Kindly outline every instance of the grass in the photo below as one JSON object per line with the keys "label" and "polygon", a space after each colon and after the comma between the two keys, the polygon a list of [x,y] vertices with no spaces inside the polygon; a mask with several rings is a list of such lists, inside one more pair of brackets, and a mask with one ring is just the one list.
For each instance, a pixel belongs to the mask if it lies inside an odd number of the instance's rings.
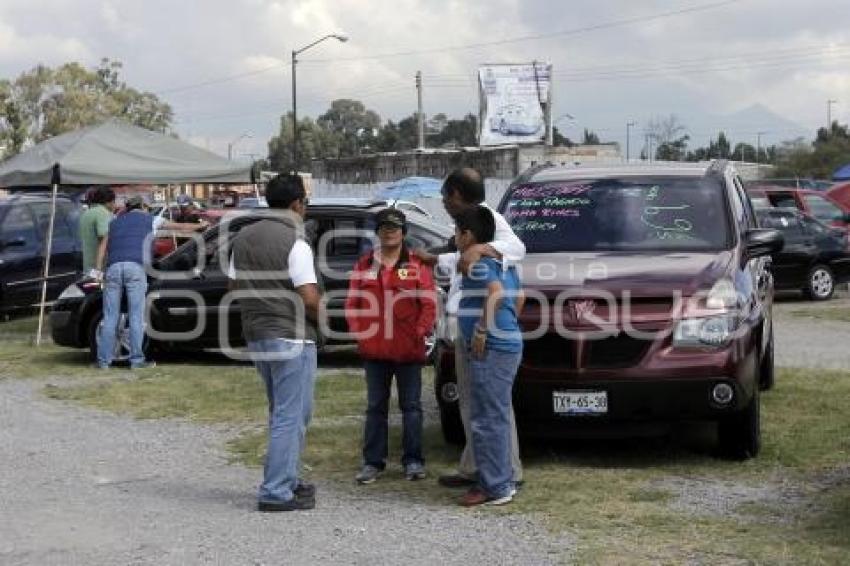
{"label": "grass", "polygon": [[[523,444],[526,486],[512,506],[485,511],[493,513],[528,513],[541,518],[556,536],[562,533],[577,540],[578,552],[563,559],[592,564],[669,563],[713,563],[829,564],[845,562],[850,552],[850,412],[845,408],[850,395],[850,372],[782,369],[778,375],[776,389],[763,395],[763,449],[759,458],[740,463],[713,458],[714,432],[706,427],[681,428],[673,436],[642,441],[571,441]],[[180,417],[206,423],[231,423],[243,431],[228,444],[235,461],[258,467],[262,463],[265,441],[265,399],[258,380],[251,367],[183,363],[163,365],[133,381],[113,379],[66,388],[49,387],[47,396],[143,418]],[[401,450],[398,426],[391,427],[391,465],[380,481],[369,487],[355,487],[352,478],[359,465],[365,390],[360,372],[343,371],[323,372],[317,382],[315,415],[304,460],[312,477],[337,483],[339,488],[437,505],[453,505],[459,493],[441,489],[434,481],[404,482],[397,460]],[[792,483],[802,495],[798,499],[734,498],[725,511],[680,505],[682,493],[713,481],[721,496],[727,496],[723,486],[771,494]],[[15,353],[2,344],[0,374],[54,372],[67,365],[66,355],[49,348],[36,353],[25,349],[7,361],[6,355]],[[425,450],[431,475],[454,468],[459,450],[444,443],[438,426],[432,423],[425,428]],[[423,394],[431,395],[433,375],[427,370]]]}

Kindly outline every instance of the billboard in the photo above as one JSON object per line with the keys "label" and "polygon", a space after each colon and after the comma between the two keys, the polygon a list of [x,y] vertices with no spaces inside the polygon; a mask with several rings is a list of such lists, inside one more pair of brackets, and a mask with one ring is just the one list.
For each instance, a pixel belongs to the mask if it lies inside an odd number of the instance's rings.
{"label": "billboard", "polygon": [[508,64],[484,65],[479,68],[479,83],[481,98],[479,141],[481,146],[522,143],[539,143],[545,138],[547,128],[545,112],[550,100],[551,74],[552,66],[548,63],[528,63],[526,64]]}

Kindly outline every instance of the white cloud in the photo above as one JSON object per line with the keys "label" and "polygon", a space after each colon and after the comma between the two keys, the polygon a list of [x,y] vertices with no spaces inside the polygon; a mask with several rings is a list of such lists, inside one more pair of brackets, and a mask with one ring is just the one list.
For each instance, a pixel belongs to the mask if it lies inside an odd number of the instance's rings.
{"label": "white cloud", "polygon": [[[209,140],[217,150],[248,128],[256,134],[250,145],[259,152],[276,127],[280,114],[290,107],[289,53],[327,33],[344,31],[351,37],[347,44],[330,40],[303,54],[298,69],[299,110],[302,115],[318,115],[334,97],[358,97],[386,118],[398,119],[415,111],[414,73],[424,72],[426,113],[446,112],[455,116],[476,108],[475,67],[482,62],[550,60],[558,73],[609,66],[641,69],[686,60],[697,61],[641,78],[617,77],[590,81],[556,80],[555,111],[576,115],[575,124],[561,124],[578,132],[585,127],[604,133],[603,138],[622,139],[626,120],[644,121],[654,115],[676,112],[685,124],[759,104],[814,131],[824,120],[826,98],[841,100],[835,115],[850,107],[850,80],[844,71],[850,58],[850,33],[839,14],[846,11],[846,0],[814,0],[777,6],[772,0],[748,0],[697,13],[536,40],[384,58],[367,58],[377,54],[438,49],[569,30],[687,7],[664,0],[633,2],[623,0],[410,0],[195,0],[190,2],[106,0],[2,0],[0,7],[0,77],[10,78],[40,62],[56,65],[75,59],[90,66],[106,55],[123,61],[125,81],[136,87],[158,92],[176,108],[182,133]],[[735,55],[759,53],[717,72],[699,69],[700,61],[716,68]],[[814,45],[837,47],[820,58],[791,57]],[[772,52],[781,65],[765,65]],[[237,80],[214,80],[237,75]]]}

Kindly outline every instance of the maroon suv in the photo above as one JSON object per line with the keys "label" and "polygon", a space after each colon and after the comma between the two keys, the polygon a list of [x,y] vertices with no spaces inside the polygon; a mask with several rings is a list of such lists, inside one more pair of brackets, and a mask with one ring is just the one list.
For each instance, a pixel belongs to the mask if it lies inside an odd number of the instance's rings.
{"label": "maroon suv", "polygon": [[[758,229],[752,207],[734,170],[724,161],[709,164],[672,167],[627,166],[602,169],[543,167],[521,176],[507,191],[498,208],[527,246],[527,256],[519,267],[528,302],[520,317],[525,334],[523,358],[514,389],[514,406],[521,431],[527,435],[582,435],[600,430],[622,429],[629,435],[648,423],[701,420],[717,422],[721,449],[727,456],[741,459],[757,455],[760,445],[759,391],[773,385],[772,280],[769,255],[782,249],[782,236],[774,230]],[[444,340],[437,359],[436,386],[444,433],[449,441],[463,438],[457,411],[453,351]]]}

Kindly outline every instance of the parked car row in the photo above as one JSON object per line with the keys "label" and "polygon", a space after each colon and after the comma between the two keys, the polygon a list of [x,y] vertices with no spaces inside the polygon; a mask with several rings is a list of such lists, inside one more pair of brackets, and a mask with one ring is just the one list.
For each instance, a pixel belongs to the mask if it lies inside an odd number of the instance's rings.
{"label": "parked car row", "polygon": [[[150,277],[148,296],[151,304],[149,329],[162,338],[149,340],[147,346],[152,349],[187,349],[222,348],[218,327],[227,323],[227,339],[235,348],[243,344],[238,302],[222,305],[228,290],[228,280],[220,263],[220,246],[229,241],[242,228],[262,218],[262,214],[240,211],[203,233],[203,257],[199,257],[199,243],[192,239],[154,264],[157,275]],[[356,260],[371,244],[370,236],[374,231],[374,215],[386,205],[380,202],[346,200],[342,203],[327,199],[309,204],[307,221],[317,247],[317,261],[320,266],[327,265],[328,269],[320,270],[325,291],[347,290],[349,273]],[[96,333],[102,317],[102,293],[99,285],[84,280],[68,287],[53,306],[50,320],[54,340],[57,344],[77,348],[89,348],[94,357],[96,349]],[[406,238],[410,246],[428,248],[444,244],[452,231],[423,217],[412,217]],[[128,357],[128,330],[126,321],[122,320],[117,360]],[[346,332],[345,318],[338,316],[329,321],[331,328],[339,332]],[[330,309],[340,309],[345,297],[341,296],[330,305]],[[187,277],[173,277],[177,273],[191,274]],[[221,230],[227,230],[226,236],[221,238]]]}

